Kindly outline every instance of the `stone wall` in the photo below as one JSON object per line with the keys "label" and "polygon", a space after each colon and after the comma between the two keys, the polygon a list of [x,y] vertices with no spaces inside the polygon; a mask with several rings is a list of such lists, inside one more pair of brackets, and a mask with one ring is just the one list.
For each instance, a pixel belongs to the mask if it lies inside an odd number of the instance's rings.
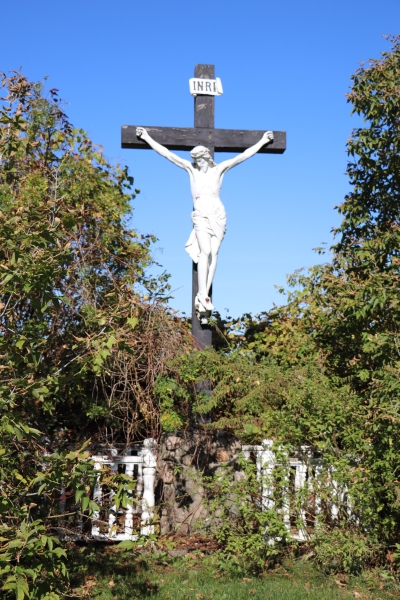
{"label": "stone wall", "polygon": [[222,463],[234,464],[237,456],[241,449],[241,443],[236,437],[225,432],[207,432],[193,430],[172,435],[164,434],[159,444],[157,464],[158,477],[156,491],[156,503],[160,508],[160,526],[162,535],[178,531],[183,534],[191,533],[196,522],[207,517],[203,503],[204,491],[199,480],[198,474],[212,475],[220,468]]}

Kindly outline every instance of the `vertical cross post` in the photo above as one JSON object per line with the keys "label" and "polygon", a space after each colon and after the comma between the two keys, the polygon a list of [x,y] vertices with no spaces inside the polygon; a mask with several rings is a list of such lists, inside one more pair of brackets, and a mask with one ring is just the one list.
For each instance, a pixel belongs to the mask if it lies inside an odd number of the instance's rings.
{"label": "vertical cross post", "polygon": [[[192,273],[192,333],[200,349],[204,348],[212,345],[212,328],[208,325],[202,325],[197,317],[195,307],[195,299],[198,292],[198,281],[197,264],[193,262]],[[194,128],[214,129],[214,96],[198,95],[194,99]],[[195,66],[194,78],[210,79],[214,79],[215,73],[214,65],[203,64],[199,64]],[[211,155],[214,159],[214,146],[208,146]],[[208,294],[212,301],[212,288]]]}

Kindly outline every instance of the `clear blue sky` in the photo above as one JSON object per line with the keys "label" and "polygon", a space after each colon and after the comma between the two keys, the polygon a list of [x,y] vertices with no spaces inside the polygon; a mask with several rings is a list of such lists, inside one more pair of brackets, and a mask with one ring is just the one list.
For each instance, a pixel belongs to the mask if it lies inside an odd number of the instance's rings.
{"label": "clear blue sky", "polygon": [[[70,105],[66,109],[74,125],[86,129],[94,141],[102,144],[107,155],[128,165],[141,194],[136,198],[133,227],[159,237],[154,256],[172,276],[175,309],[190,310],[191,284],[191,262],[183,247],[191,229],[191,200],[187,175],[151,151],[121,150],[120,145],[120,126],[126,124],[193,126],[193,100],[187,86],[196,63],[213,63],[224,87],[224,95],[216,100],[216,127],[287,130],[288,146],[284,155],[259,155],[227,174],[221,194],[228,214],[228,230],[221,249],[214,289],[214,304],[224,315],[227,308],[233,316],[267,309],[282,300],[273,287],[285,283],[285,276],[298,268],[310,266],[321,259],[311,249],[332,239],[331,228],[339,222],[333,207],[341,202],[348,188],[345,172],[346,164],[345,144],[356,121],[344,96],[350,85],[350,76],[360,63],[390,47],[381,34],[397,34],[400,21],[400,0],[282,0],[212,1],[152,0],[78,1],[23,0],[2,3],[1,71],[22,67],[28,78],[39,79],[46,75]],[[224,154],[216,154],[217,161],[225,158]]]}

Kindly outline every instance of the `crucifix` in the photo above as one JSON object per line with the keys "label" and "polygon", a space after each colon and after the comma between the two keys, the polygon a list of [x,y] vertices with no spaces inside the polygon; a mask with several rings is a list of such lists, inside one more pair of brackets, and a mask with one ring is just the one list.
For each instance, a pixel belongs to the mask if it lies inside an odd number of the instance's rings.
{"label": "crucifix", "polygon": [[[224,208],[219,198],[219,193],[223,177],[226,171],[256,153],[269,153],[282,154],[286,148],[286,132],[276,131],[214,129],[214,95],[218,94],[219,80],[214,79],[214,65],[198,64],[195,69],[194,89],[196,93],[194,100],[194,128],[184,128],[123,125],[121,134],[122,148],[146,149],[152,148],[178,166],[186,170],[190,177],[194,209],[192,216],[194,228],[185,248],[193,259],[192,276],[192,333],[198,345],[201,349],[212,345],[212,328],[207,324],[212,310],[212,282],[215,271],[218,251],[225,232],[226,217]],[[240,152],[239,156],[216,165],[214,161],[214,152]],[[191,150],[192,163],[173,154],[170,150]]]}

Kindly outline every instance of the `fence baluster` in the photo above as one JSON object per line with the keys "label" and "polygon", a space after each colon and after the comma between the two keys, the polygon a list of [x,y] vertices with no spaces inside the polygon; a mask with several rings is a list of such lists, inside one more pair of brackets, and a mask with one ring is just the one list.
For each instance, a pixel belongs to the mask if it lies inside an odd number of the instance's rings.
{"label": "fence baluster", "polygon": [[[91,535],[94,537],[98,537],[100,534],[100,526],[98,520],[100,517],[100,511],[94,511],[92,519]],[[102,503],[102,491],[99,480],[99,477],[97,477],[96,482],[94,489],[93,495],[93,499],[100,507]],[[95,470],[101,470],[101,466],[100,462],[96,461],[94,465]]]}

